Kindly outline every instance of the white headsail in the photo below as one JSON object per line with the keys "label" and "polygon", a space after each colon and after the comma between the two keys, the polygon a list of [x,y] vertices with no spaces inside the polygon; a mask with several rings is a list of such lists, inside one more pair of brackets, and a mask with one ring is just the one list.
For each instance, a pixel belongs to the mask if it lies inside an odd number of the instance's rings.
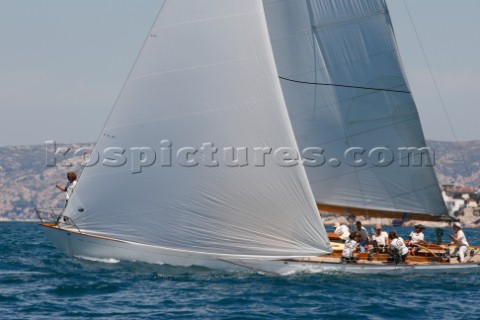
{"label": "white headsail", "polygon": [[[159,15],[97,143],[96,150],[101,156],[98,163],[85,169],[65,212],[81,230],[124,240],[173,249],[230,256],[281,257],[315,255],[330,252],[330,247],[303,166],[281,166],[273,160],[273,151],[285,147],[298,150],[288,116],[277,73],[261,0],[166,0]],[[244,148],[248,151],[248,165],[236,166],[222,164],[223,147]],[[271,154],[264,154],[265,162],[263,167],[254,148],[272,148]],[[212,149],[212,145],[219,148],[216,154]]]}
{"label": "white headsail", "polygon": [[442,216],[447,214],[433,169],[431,157],[422,150],[426,145],[416,107],[403,71],[388,11],[384,0],[298,0],[286,1],[264,0],[266,14],[272,45],[284,95],[300,149],[318,147],[323,149],[321,156],[317,155],[316,167],[307,167],[306,171],[317,202],[331,206],[361,208]]}

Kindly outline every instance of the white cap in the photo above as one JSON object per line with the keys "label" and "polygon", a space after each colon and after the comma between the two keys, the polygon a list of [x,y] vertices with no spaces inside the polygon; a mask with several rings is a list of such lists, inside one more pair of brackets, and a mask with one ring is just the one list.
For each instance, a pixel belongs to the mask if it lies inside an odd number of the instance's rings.
{"label": "white cap", "polygon": [[455,227],[457,227],[461,229],[462,227],[460,223],[458,222],[454,222],[453,225]]}
{"label": "white cap", "polygon": [[340,226],[340,223],[339,222],[335,222],[334,225],[335,229],[336,228]]}

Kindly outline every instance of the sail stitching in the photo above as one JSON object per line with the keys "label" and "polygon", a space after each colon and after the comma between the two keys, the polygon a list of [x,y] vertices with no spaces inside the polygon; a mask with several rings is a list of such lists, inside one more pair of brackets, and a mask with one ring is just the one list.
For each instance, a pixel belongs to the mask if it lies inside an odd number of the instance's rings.
{"label": "sail stitching", "polygon": [[177,23],[160,26],[155,30],[158,30],[176,27],[190,24],[208,22],[218,20],[230,20],[235,17],[238,17],[252,15],[259,15],[263,14],[263,11],[250,11],[248,12],[231,15],[227,15],[219,16],[211,18],[199,19],[192,20],[180,23]]}
{"label": "sail stitching", "polygon": [[204,68],[228,64],[243,62],[251,60],[255,60],[259,58],[268,58],[272,56],[271,54],[261,54],[263,55],[258,54],[258,55],[247,57],[240,59],[228,60],[220,62],[208,64],[204,64],[171,70],[169,70],[142,75],[141,75],[128,79],[129,82],[135,80],[148,77],[152,77],[172,73],[186,71]]}
{"label": "sail stitching", "polygon": [[[386,11],[381,11],[379,12],[378,12],[366,15],[355,17],[348,19],[337,21],[331,23],[319,24],[312,26],[312,31],[319,31],[324,30],[338,26],[345,25],[355,24],[361,21],[367,20],[386,15]],[[304,30],[303,32],[308,32],[308,30]]]}
{"label": "sail stitching", "polygon": [[348,85],[342,84],[324,83],[310,82],[291,79],[279,76],[280,79],[287,81],[303,84],[313,85],[324,86],[329,86],[346,88],[350,88],[366,90],[381,91],[386,92],[405,93],[410,94],[411,92],[409,91],[392,89],[382,88],[367,87],[359,86]]}
{"label": "sail stitching", "polygon": [[[361,171],[373,168],[371,167],[367,167],[365,168],[361,168],[356,171],[352,171],[350,172],[344,173],[330,177],[328,177],[320,179],[309,179],[311,183],[323,182],[326,181],[338,178],[338,177],[350,175],[356,173],[357,171]],[[406,192],[398,194],[394,196],[390,194],[392,198],[402,197],[406,195],[413,194],[414,194],[419,191],[421,191],[433,188],[438,188],[438,184],[431,184],[424,187],[414,189],[413,192]]]}
{"label": "sail stitching", "polygon": [[[360,55],[335,63],[326,63],[322,66],[316,67],[310,71],[291,74],[288,76],[304,76],[312,74],[314,72],[320,71],[327,72],[329,68],[335,68],[343,66],[348,66],[348,64],[357,63],[371,58],[380,56],[392,53],[398,53],[398,49],[392,49],[390,50],[386,50],[368,54],[369,55]],[[280,41],[284,39],[280,39],[275,41]],[[409,86],[406,83],[405,86]]]}
{"label": "sail stitching", "polygon": [[[320,37],[320,35],[334,28],[338,28],[343,25],[354,24],[358,24],[357,21],[368,20],[368,17],[354,17],[354,19],[350,18],[351,22],[343,21],[337,21],[333,23],[323,25],[319,24],[311,23],[315,21],[315,19],[313,15],[314,9],[311,2],[307,0],[306,2],[307,8],[309,15],[310,21],[308,31],[311,35],[313,40],[314,48],[314,52],[315,58],[314,65],[317,66],[316,58],[316,54],[315,45],[317,46],[321,57],[324,59],[323,63],[325,71],[329,80],[329,83],[332,83],[331,67],[330,69],[327,62],[328,57],[324,56],[325,52]],[[316,105],[317,92],[317,88],[319,88],[317,77],[319,71],[315,70],[315,100]],[[357,168],[354,168],[355,174],[356,172],[357,183],[361,185],[361,180],[358,175]],[[333,93],[337,102],[339,97],[335,89]],[[345,123],[343,120],[342,125],[345,136],[346,130]],[[365,197],[364,193],[362,189],[360,189],[362,196],[365,202]],[[296,81],[292,79],[286,78],[284,80],[291,81]],[[354,60],[363,59],[360,57]],[[346,137],[346,142],[350,139]],[[374,13],[372,14],[376,16],[378,14]],[[346,64],[347,60],[342,63]],[[337,87],[336,85],[331,87]]]}
{"label": "sail stitching", "polygon": [[105,130],[109,130],[113,129],[122,128],[138,125],[146,123],[154,123],[166,120],[169,120],[177,118],[187,117],[214,112],[218,112],[232,109],[240,107],[244,107],[255,106],[255,108],[258,108],[258,104],[267,105],[263,102],[276,101],[276,98],[270,98],[268,99],[259,99],[252,101],[240,104],[231,105],[223,108],[217,108],[196,112],[189,113],[185,114],[172,115],[170,116],[152,119],[122,125],[105,128]]}

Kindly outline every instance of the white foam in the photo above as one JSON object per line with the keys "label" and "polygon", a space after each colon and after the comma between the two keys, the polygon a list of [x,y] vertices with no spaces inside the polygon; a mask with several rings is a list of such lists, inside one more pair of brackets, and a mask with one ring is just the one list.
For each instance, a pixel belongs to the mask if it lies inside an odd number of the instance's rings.
{"label": "white foam", "polygon": [[120,261],[120,260],[112,258],[99,258],[84,256],[76,255],[78,256],[74,256],[79,259],[91,261],[98,262],[114,264],[115,263],[119,263]]}

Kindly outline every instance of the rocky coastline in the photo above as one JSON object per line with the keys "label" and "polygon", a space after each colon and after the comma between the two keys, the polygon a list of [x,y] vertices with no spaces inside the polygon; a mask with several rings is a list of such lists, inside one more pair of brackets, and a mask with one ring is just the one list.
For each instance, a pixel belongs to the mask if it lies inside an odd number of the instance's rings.
{"label": "rocky coastline", "polygon": [[[76,171],[78,177],[83,169],[82,164],[85,160],[83,155],[75,154],[75,150],[93,148],[94,143],[78,143],[74,144],[53,144],[23,146],[0,147],[0,221],[38,221],[34,208],[62,208],[65,196],[53,186],[57,183],[65,183],[67,171]],[[428,146],[435,151],[435,159],[434,168],[440,184],[455,184],[473,187],[478,189],[480,185],[480,161],[478,160],[480,152],[480,140],[476,141],[452,142],[427,141]],[[326,225],[332,224],[336,221],[349,224],[357,219],[368,225],[373,225],[379,223],[385,225],[391,224],[391,220],[363,217],[351,217],[347,215],[334,215],[328,214],[323,216]],[[473,210],[466,209],[460,218],[466,227],[478,227],[480,218],[475,215]],[[446,223],[424,222],[429,226],[446,226]],[[405,225],[415,224],[415,222],[406,221]]]}

